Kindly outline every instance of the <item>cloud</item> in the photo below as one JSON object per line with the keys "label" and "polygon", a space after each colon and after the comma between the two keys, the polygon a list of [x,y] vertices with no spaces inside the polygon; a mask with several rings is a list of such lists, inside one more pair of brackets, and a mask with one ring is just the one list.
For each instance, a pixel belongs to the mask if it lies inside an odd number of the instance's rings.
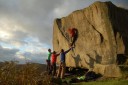
{"label": "cloud", "polygon": [[15,54],[20,50],[16,49],[12,49],[4,48],[0,46],[0,61],[7,61],[14,60],[15,56]]}
{"label": "cloud", "polygon": [[42,62],[46,60],[46,58],[44,58],[48,55],[45,53],[46,54],[39,53],[41,54],[37,53],[39,54],[35,53],[33,53],[27,52],[23,54],[26,58],[28,61],[29,62],[37,62],[44,63],[46,62]]}
{"label": "cloud", "polygon": [[[16,61],[14,60],[19,61],[21,61],[19,63],[34,62],[43,63],[47,63],[45,62],[47,54],[46,52],[28,52],[30,51],[26,52],[21,53],[23,52],[21,52],[17,49],[3,48],[1,45],[0,47],[0,62],[3,61]],[[42,49],[41,51],[44,51],[45,49],[44,50]]]}

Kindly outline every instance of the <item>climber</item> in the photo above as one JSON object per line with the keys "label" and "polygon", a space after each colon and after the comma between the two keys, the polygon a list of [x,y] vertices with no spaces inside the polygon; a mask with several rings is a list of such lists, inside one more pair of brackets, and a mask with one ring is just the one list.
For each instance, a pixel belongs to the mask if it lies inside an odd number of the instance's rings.
{"label": "climber", "polygon": [[70,50],[74,48],[72,45],[67,51],[64,51],[64,49],[61,49],[60,56],[60,61],[59,70],[57,76],[58,77],[64,78],[64,76],[66,68],[65,59],[66,55]]}
{"label": "climber", "polygon": [[77,29],[73,28],[69,28],[68,31],[68,32],[70,36],[70,46],[74,46],[73,45],[75,46],[75,42],[77,39],[78,33]]}
{"label": "climber", "polygon": [[47,70],[50,75],[51,63],[50,64],[51,60],[50,62],[51,57],[51,53],[52,55],[51,49],[48,49],[48,57],[46,61],[47,63]]}
{"label": "climber", "polygon": [[52,71],[52,76],[55,76],[56,72],[56,62],[57,56],[61,53],[56,54],[56,50],[55,52],[54,50],[51,56],[51,70],[50,74]]}

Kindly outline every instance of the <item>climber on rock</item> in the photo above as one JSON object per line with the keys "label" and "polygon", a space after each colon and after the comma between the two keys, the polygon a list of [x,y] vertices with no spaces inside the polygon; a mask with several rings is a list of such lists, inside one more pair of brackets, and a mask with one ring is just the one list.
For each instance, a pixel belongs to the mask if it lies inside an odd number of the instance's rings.
{"label": "climber on rock", "polygon": [[77,29],[73,28],[69,28],[68,31],[70,38],[70,46],[74,46],[73,45],[75,46],[75,41],[76,41],[78,36],[78,32]]}

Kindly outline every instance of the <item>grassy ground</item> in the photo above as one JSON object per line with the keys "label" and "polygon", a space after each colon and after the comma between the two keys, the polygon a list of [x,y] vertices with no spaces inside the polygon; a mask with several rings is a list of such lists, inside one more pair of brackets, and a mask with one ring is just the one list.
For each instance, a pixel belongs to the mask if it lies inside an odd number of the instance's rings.
{"label": "grassy ground", "polygon": [[121,81],[116,80],[112,80],[110,81],[104,81],[92,82],[85,82],[70,84],[73,85],[128,85],[128,80],[119,80]]}
{"label": "grassy ground", "polygon": [[62,82],[67,81],[68,85],[128,85],[128,79],[120,78],[122,79],[115,78],[117,79],[113,78],[106,78],[102,77],[96,80],[97,81],[93,81],[85,82],[86,81],[80,82],[79,81],[76,83],[70,83],[71,79],[76,77],[74,76],[70,77],[68,77],[62,80]]}
{"label": "grassy ground", "polygon": [[[44,65],[37,64],[33,63],[27,63],[23,65],[19,65],[18,62],[12,61],[8,61],[10,62],[6,62],[0,63],[0,85],[128,85],[128,68],[126,67],[121,67],[122,71],[123,69],[124,78],[120,79],[104,79],[100,80],[93,82],[95,81],[87,82],[71,83],[70,84],[70,80],[73,78],[79,77],[79,76],[83,75],[83,73],[82,75],[81,73],[81,69],[80,72],[76,73],[75,74],[77,75],[71,75],[73,76],[68,76],[64,79],[62,80],[58,78],[54,78],[48,75],[46,71],[45,73],[46,66]],[[63,83],[65,81],[68,83]],[[76,74],[80,74],[80,75],[79,75]]]}
{"label": "grassy ground", "polygon": [[47,69],[42,65],[34,63],[27,63],[23,65],[19,65],[18,62],[12,61],[6,61],[8,62],[4,62],[0,64],[0,85],[49,85],[49,80],[50,82],[51,77],[44,73],[44,69]]}

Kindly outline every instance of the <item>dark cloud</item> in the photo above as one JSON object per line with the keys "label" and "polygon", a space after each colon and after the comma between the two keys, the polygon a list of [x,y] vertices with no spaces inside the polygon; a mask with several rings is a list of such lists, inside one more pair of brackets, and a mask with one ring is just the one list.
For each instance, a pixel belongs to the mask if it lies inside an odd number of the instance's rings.
{"label": "dark cloud", "polygon": [[26,62],[35,62],[42,63],[46,63],[46,59],[47,55],[46,53],[42,54],[43,53],[33,53],[35,54],[28,52],[24,53],[23,56],[25,56],[26,60]]}
{"label": "dark cloud", "polygon": [[0,46],[0,62],[3,61],[16,61],[14,60],[19,61],[21,61],[19,63],[33,62],[40,63],[46,63],[46,58],[47,54],[45,53],[33,53],[27,52],[18,54],[19,50],[18,49],[14,49],[4,48]]}
{"label": "dark cloud", "polygon": [[0,61],[7,61],[14,60],[15,59],[15,55],[19,50],[18,49],[14,49],[4,48],[0,46]]}
{"label": "dark cloud", "polygon": [[[0,3],[0,13],[1,11],[0,15],[1,15],[0,17],[5,17],[11,20],[14,20],[15,21],[17,25],[22,26],[22,28],[26,30],[28,34],[32,35],[30,36],[35,36],[39,38],[42,42],[47,42],[45,43],[52,44],[48,42],[51,42],[52,30],[51,31],[52,21],[51,23],[52,19],[51,21],[47,21],[49,20],[49,15],[52,14],[53,9],[62,4],[62,1],[60,0],[53,0],[55,1],[47,0],[1,0]],[[11,28],[12,30],[14,29],[12,28]],[[51,4],[52,2],[52,6]],[[50,35],[47,35],[48,34]]]}

